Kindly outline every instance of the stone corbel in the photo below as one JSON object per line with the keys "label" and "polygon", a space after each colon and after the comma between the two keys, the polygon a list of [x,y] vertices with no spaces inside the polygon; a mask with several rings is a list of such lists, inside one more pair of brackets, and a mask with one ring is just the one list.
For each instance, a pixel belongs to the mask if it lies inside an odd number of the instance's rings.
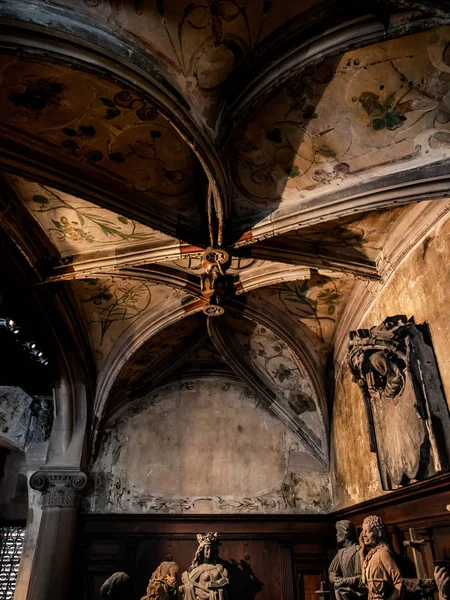
{"label": "stone corbel", "polygon": [[79,504],[82,492],[85,490],[88,482],[88,476],[82,471],[46,471],[42,470],[34,473],[30,478],[30,487],[35,490],[40,491],[43,495],[43,507],[71,507],[76,508]]}

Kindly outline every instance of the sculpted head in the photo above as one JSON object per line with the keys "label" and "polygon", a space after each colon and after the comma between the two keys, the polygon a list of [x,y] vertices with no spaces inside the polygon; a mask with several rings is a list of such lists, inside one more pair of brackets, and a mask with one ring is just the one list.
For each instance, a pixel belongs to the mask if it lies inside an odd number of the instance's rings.
{"label": "sculpted head", "polygon": [[342,545],[347,540],[355,544],[357,540],[356,529],[352,522],[345,520],[341,520],[336,523],[336,538],[338,545]]}
{"label": "sculpted head", "polygon": [[219,543],[218,538],[218,534],[210,532],[205,534],[198,534],[197,539],[199,544],[192,564],[190,570],[201,564],[206,563],[215,564],[218,557],[218,547]]}
{"label": "sculpted head", "polygon": [[364,519],[362,529],[362,537],[363,541],[366,546],[374,547],[381,543],[386,542],[387,532],[386,526],[381,518],[375,515],[373,515]]}
{"label": "sculpted head", "polygon": [[130,578],[125,572],[116,572],[104,582],[101,588],[100,593],[101,600],[127,600],[132,597],[132,583]]}

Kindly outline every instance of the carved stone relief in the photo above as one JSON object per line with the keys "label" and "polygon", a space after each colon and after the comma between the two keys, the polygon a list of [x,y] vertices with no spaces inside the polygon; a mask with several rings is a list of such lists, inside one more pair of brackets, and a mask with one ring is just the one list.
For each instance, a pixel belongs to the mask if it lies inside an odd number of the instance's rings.
{"label": "carved stone relief", "polygon": [[5,439],[21,450],[25,450],[31,442],[48,441],[51,431],[53,416],[53,398],[40,396],[33,398],[24,392],[21,388],[13,386],[0,386],[0,437]]}
{"label": "carved stone relief", "polygon": [[54,415],[54,402],[53,397],[41,396],[34,396],[30,408],[32,415],[36,418],[37,426],[44,441],[48,440],[50,436],[52,428]]}
{"label": "carved stone relief", "polygon": [[450,465],[450,417],[442,389],[432,346],[426,338],[424,326],[418,327],[412,319],[408,320],[404,315],[396,315],[385,319],[379,326],[351,332],[348,361],[355,381],[361,389],[367,416],[371,451],[377,453],[378,466],[383,489],[390,489],[423,479],[435,473],[448,470]]}

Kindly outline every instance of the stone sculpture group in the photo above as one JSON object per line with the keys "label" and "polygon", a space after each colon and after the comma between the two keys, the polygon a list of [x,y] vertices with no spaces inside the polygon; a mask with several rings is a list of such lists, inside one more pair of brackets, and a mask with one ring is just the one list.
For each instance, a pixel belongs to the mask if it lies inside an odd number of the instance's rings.
{"label": "stone sculpture group", "polygon": [[[379,516],[372,515],[364,519],[358,544],[356,528],[348,519],[336,522],[337,542],[341,547],[329,567],[329,581],[333,586],[337,600],[399,600],[412,582],[402,578],[402,574],[395,556],[387,541],[387,527]],[[198,547],[191,565],[187,571],[183,572],[178,590],[182,595],[182,600],[229,600],[227,589],[229,583],[228,574],[218,555],[219,542],[217,533],[197,534]],[[161,563],[152,574],[145,595],[140,600],[171,600],[177,597],[177,578],[179,567],[169,554],[168,559]],[[132,595],[131,581],[127,574],[121,572],[113,574],[101,587],[101,600],[129,600]],[[434,580],[420,581],[417,589],[427,589],[426,597],[430,597],[436,590],[439,594],[439,600],[450,600],[450,576],[444,567],[436,566]]]}
{"label": "stone sculpture group", "polygon": [[337,533],[336,538],[338,544],[341,548],[329,566],[329,579],[334,588],[336,600],[398,600],[406,596],[405,592],[413,592],[421,598],[433,598],[435,592],[439,592],[439,600],[450,600],[450,576],[445,567],[438,566],[435,568],[434,579],[420,578],[421,574],[417,572],[418,579],[404,579],[395,555],[387,542],[387,529],[385,524],[379,516],[372,515],[364,519],[361,533],[357,544],[356,527],[349,521],[337,521],[336,526]]}
{"label": "stone sculpture group", "polygon": [[[209,532],[205,534],[197,534],[198,547],[190,567],[182,575],[182,585],[179,587],[183,600],[228,600],[227,586],[229,582],[227,571],[219,560],[218,553],[219,542],[217,533]],[[152,574],[147,587],[146,594],[140,600],[170,600],[177,597],[177,577],[179,570],[178,564],[172,560],[170,554],[167,561],[163,561]],[[118,572],[106,580],[101,589],[100,594],[102,600],[129,600],[132,596],[131,580],[126,573]]]}

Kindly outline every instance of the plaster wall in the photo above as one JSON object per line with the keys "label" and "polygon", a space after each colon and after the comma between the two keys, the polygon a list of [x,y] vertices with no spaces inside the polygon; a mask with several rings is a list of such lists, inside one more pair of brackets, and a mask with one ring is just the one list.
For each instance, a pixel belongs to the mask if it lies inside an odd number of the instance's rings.
{"label": "plaster wall", "polygon": [[[448,351],[448,341],[450,337],[450,322],[448,315],[450,268],[450,219],[435,226],[421,243],[401,263],[375,300],[361,323],[355,323],[353,328],[369,328],[379,324],[388,316],[404,314],[408,317],[413,317],[418,324],[426,323],[429,328],[446,399],[450,403],[450,357]],[[367,426],[362,397],[357,384],[353,382],[349,367],[343,364],[337,374],[333,411],[332,436],[332,463],[334,502],[337,509],[370,499],[385,493],[381,488],[375,453],[370,453]]]}
{"label": "plaster wall", "polygon": [[300,440],[275,417],[263,409],[255,396],[245,385],[230,378],[198,378],[180,380],[161,387],[149,395],[128,405],[106,428],[99,455],[93,469],[94,489],[86,501],[85,509],[90,512],[141,513],[234,513],[327,512],[331,506],[331,493],[329,475],[313,457],[307,453]]}

